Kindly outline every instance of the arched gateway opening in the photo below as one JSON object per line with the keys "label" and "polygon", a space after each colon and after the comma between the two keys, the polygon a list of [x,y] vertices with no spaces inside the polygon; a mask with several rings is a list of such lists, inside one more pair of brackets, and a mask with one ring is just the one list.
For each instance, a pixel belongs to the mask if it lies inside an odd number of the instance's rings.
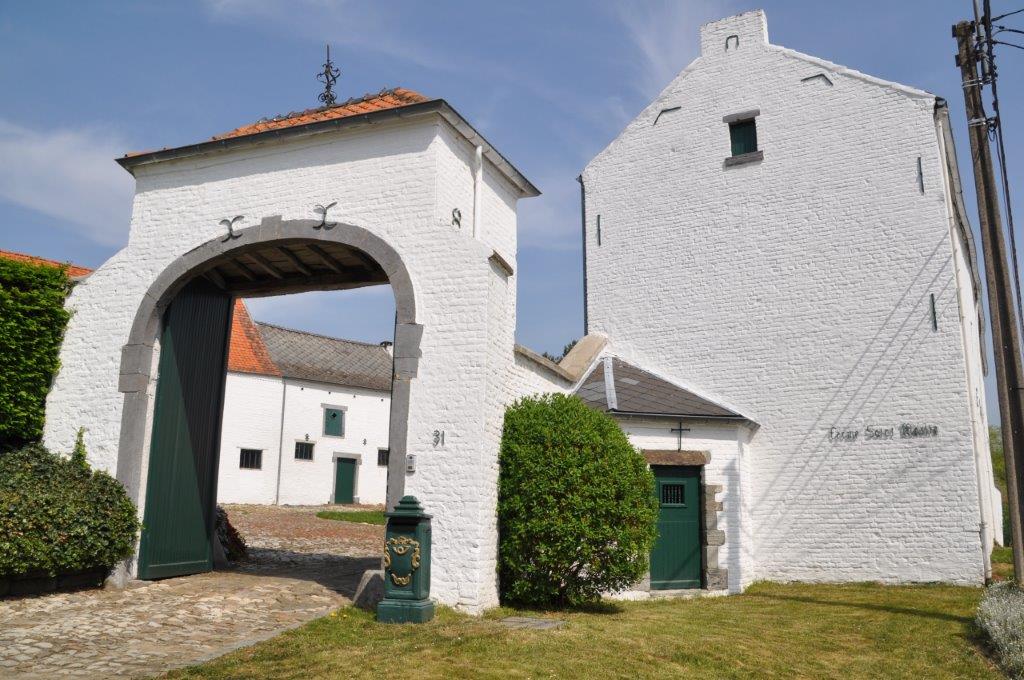
{"label": "arched gateway opening", "polygon": [[227,351],[234,298],[341,289],[390,284],[395,297],[396,321],[389,439],[387,506],[392,507],[404,493],[410,383],[416,376],[423,328],[416,323],[415,296],[409,274],[396,252],[380,238],[365,229],[349,224],[267,218],[260,225],[235,231],[197,247],[170,264],[152,284],[138,310],[122,358],[122,389],[125,393],[117,476],[135,490],[145,522],[135,571],[140,578],[160,578],[211,570]]}

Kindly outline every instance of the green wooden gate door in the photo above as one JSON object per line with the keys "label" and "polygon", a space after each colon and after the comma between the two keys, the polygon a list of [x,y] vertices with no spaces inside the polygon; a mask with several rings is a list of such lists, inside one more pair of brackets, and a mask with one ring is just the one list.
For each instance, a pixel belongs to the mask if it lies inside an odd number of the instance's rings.
{"label": "green wooden gate door", "polygon": [[345,504],[350,504],[354,502],[355,473],[356,469],[356,460],[347,458],[338,458],[336,461],[336,473],[334,499],[334,503]]}
{"label": "green wooden gate door", "polygon": [[695,467],[653,466],[656,481],[655,493],[659,503],[658,534],[651,556],[650,577],[652,590],[696,588],[701,586],[700,515],[700,469]]}
{"label": "green wooden gate door", "polygon": [[226,355],[233,303],[231,297],[202,279],[189,284],[174,298],[164,316],[148,471],[145,510],[139,557],[139,578],[154,579],[212,570],[211,538],[213,534]]}

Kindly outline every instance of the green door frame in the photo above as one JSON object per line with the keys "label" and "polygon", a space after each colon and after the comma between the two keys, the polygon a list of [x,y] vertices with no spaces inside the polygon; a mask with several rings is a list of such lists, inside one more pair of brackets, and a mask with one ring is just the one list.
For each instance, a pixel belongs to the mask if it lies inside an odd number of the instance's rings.
{"label": "green door frame", "polygon": [[703,468],[696,466],[655,466],[651,468],[655,476],[654,494],[659,503],[658,526],[658,535],[651,553],[650,590],[694,589],[704,587],[705,567],[703,556],[703,547],[706,541],[704,526],[704,497]]}

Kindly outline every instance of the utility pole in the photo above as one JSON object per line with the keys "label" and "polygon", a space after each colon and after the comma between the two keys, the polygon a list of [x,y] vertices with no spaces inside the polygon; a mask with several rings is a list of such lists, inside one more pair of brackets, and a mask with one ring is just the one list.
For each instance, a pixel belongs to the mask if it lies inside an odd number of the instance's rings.
{"label": "utility pole", "polygon": [[1021,495],[1020,481],[1024,478],[1024,416],[1021,391],[1024,387],[1019,335],[1005,242],[999,210],[999,199],[988,136],[989,122],[984,112],[982,94],[983,79],[979,77],[978,68],[981,57],[975,41],[975,22],[964,21],[953,26],[953,36],[958,42],[957,65],[961,70],[972,156],[991,321],[1002,438],[1007,477],[1007,490],[1015,574],[1018,586],[1024,584],[1024,547],[1021,522],[1024,499]]}

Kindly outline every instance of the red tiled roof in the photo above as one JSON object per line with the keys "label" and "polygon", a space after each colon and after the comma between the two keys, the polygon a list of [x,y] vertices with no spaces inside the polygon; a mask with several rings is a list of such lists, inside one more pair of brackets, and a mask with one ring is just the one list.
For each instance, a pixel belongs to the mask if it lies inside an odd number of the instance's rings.
{"label": "red tiled roof", "polygon": [[275,376],[282,376],[281,372],[270,356],[258,329],[252,320],[242,299],[236,299],[233,312],[228,362],[228,370],[233,371]]}
{"label": "red tiled roof", "polygon": [[428,101],[427,97],[409,89],[395,88],[353,99],[332,106],[306,110],[260,120],[253,124],[240,127],[226,133],[214,136],[212,140],[220,140],[251,135],[271,130],[275,130],[324,121],[349,117],[381,110],[392,109]]}
{"label": "red tiled roof", "polygon": [[[253,135],[263,132],[299,126],[316,122],[338,119],[430,101],[428,97],[411,90],[399,87],[374,93],[370,93],[358,98],[353,98],[334,106],[311,109],[266,118],[219,135],[213,136],[210,141],[217,141]],[[129,158],[173,149],[165,147],[159,151],[152,150],[127,152],[124,157]]]}
{"label": "red tiled roof", "polygon": [[69,277],[81,277],[89,274],[93,271],[88,268],[66,262],[62,262],[55,260],[0,249],[0,258],[6,259],[39,265],[53,266],[54,267],[67,266],[67,273]]}

